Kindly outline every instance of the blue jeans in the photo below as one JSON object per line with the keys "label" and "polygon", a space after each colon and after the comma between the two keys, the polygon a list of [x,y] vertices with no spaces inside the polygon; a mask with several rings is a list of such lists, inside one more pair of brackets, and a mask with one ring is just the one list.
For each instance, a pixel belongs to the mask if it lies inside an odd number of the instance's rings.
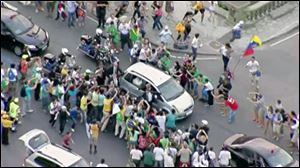
{"label": "blue jeans", "polygon": [[197,48],[192,47],[193,60],[194,62],[197,56]]}
{"label": "blue jeans", "polygon": [[163,161],[159,161],[155,160],[154,167],[164,167],[164,161],[162,160]]}
{"label": "blue jeans", "polygon": [[68,12],[68,25],[69,27],[74,26],[75,16],[75,12]]}
{"label": "blue jeans", "polygon": [[153,29],[155,29],[156,26],[159,30],[163,28],[163,26],[160,20],[161,18],[161,16],[153,16],[154,21],[153,25]]}
{"label": "blue jeans", "polygon": [[230,109],[228,117],[228,123],[230,124],[234,122],[236,115],[237,110],[234,110],[234,111],[231,109]]}
{"label": "blue jeans", "polygon": [[193,83],[193,88],[194,96],[199,96],[198,91],[198,84],[195,80]]}

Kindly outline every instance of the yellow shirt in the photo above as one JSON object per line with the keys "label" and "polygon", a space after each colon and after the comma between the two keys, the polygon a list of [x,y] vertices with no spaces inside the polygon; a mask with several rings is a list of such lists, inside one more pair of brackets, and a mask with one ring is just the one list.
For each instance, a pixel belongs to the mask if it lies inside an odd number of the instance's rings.
{"label": "yellow shirt", "polygon": [[87,96],[83,96],[81,99],[80,106],[81,110],[86,110],[87,108]]}
{"label": "yellow shirt", "polygon": [[8,119],[2,119],[1,117],[1,121],[4,128],[8,128],[12,126],[13,123],[14,122]]}
{"label": "yellow shirt", "polygon": [[109,113],[110,112],[112,107],[112,103],[113,99],[104,99],[103,106],[103,111]]}
{"label": "yellow shirt", "polygon": [[196,3],[193,8],[199,10],[204,8],[204,6],[203,1],[196,1]]}
{"label": "yellow shirt", "polygon": [[66,76],[67,74],[68,76],[68,72],[67,68],[62,68],[61,73],[61,74]]}
{"label": "yellow shirt", "polygon": [[90,127],[90,131],[93,138],[97,138],[99,135],[99,125],[97,124],[91,124]]}

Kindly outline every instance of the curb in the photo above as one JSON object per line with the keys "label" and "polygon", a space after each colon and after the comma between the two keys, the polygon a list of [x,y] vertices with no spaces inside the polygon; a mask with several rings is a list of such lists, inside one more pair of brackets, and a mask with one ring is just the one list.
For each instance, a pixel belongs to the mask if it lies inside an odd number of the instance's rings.
{"label": "curb", "polygon": [[[189,47],[190,50],[182,50],[170,48],[166,48],[171,52],[175,52],[185,54],[192,54],[192,52],[190,46]],[[197,55],[213,56],[218,56],[221,54],[217,53],[206,53],[198,52]],[[156,43],[152,41],[151,42],[149,38],[150,43],[154,46],[158,47],[160,45]]]}
{"label": "curb", "polygon": [[291,32],[295,29],[299,29],[299,22],[296,22],[292,23],[292,26],[290,26],[285,30],[278,33],[268,38],[261,42],[264,44],[268,43],[278,38],[283,35],[287,34]]}

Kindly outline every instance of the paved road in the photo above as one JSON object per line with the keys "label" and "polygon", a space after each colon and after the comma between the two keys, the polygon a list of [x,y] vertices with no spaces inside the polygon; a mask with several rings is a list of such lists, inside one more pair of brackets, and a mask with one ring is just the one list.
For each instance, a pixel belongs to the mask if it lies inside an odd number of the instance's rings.
{"label": "paved road", "polygon": [[[299,35],[298,35],[286,41],[271,48],[267,48],[263,50],[257,49],[256,56],[262,67],[263,76],[261,80],[261,88],[266,97],[266,102],[274,104],[275,100],[279,98],[283,100],[284,105],[288,111],[294,109],[297,113],[299,110],[299,50]],[[182,121],[178,125],[182,128],[187,127],[192,123],[198,123],[203,119],[208,120],[211,129],[210,134],[210,146],[214,146],[218,152],[223,141],[229,136],[235,133],[241,132],[251,135],[263,136],[263,131],[252,122],[252,112],[253,106],[246,99],[250,84],[247,70],[243,67],[249,59],[247,58],[242,60],[235,74],[235,79],[233,82],[233,88],[232,95],[238,100],[240,107],[238,115],[238,120],[232,125],[227,124],[226,120],[219,115],[219,111],[217,105],[209,109],[204,107],[202,103],[196,102],[195,110],[192,116]],[[51,43],[48,51],[58,55],[62,47],[68,48],[73,54],[77,55],[77,61],[84,68],[88,68],[93,69],[95,65],[93,61],[76,51],[77,43],[78,45],[80,35],[84,33],[93,34],[96,24],[87,18],[87,24],[84,30],[77,28],[71,29],[67,28],[67,23],[58,22],[46,18],[44,14],[35,14],[32,7],[24,7],[15,2],[11,2],[26,16],[31,16],[33,21],[44,28],[50,33]],[[11,145],[7,146],[1,146],[1,160],[2,166],[19,166],[22,164],[25,152],[22,144],[17,140],[19,136],[34,128],[43,129],[48,133],[54,143],[61,143],[62,138],[58,134],[58,127],[52,129],[47,122],[50,117],[46,114],[39,110],[41,106],[39,102],[32,102],[35,112],[26,116],[23,120],[23,124],[18,129],[18,131],[10,136]],[[74,151],[81,155],[89,161],[98,163],[101,158],[105,158],[110,166],[124,166],[129,156],[125,141],[117,139],[110,133],[106,133],[102,134],[99,142],[99,151],[97,155],[90,155],[88,152],[88,142],[83,125],[78,125],[74,137],[75,144]],[[216,83],[222,70],[222,62],[219,60],[209,60],[207,61],[198,61],[197,65],[202,72],[206,74]],[[1,49],[1,61],[11,62],[19,59],[6,49]],[[127,53],[123,53],[119,57],[121,61],[121,66],[125,68],[129,65]],[[277,144],[288,150],[287,145],[287,138],[282,138]],[[234,66],[239,57],[237,52],[229,66]],[[299,154],[294,156],[298,158]]]}

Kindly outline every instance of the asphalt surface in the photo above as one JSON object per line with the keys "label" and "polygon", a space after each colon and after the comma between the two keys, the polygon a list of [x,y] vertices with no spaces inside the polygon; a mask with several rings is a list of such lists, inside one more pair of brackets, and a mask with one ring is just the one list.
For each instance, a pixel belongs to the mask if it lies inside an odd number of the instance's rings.
{"label": "asphalt surface", "polygon": [[[265,97],[266,103],[274,105],[277,99],[281,99],[287,111],[294,110],[299,113],[299,35],[296,36],[273,47],[264,47],[263,50],[259,48],[255,50],[255,55],[262,68],[262,77],[260,83],[260,87]],[[256,126],[252,121],[252,112],[253,106],[246,98],[250,89],[250,80],[248,75],[248,71],[244,66],[250,58],[245,58],[241,60],[234,77],[233,84],[232,96],[236,98],[239,104],[239,108],[236,122],[230,125],[227,123],[227,119],[223,118],[219,113],[219,109],[217,105],[210,108],[204,107],[203,103],[196,101],[194,112],[190,117],[178,123],[179,128],[186,128],[192,123],[200,123],[202,119],[206,119],[210,125],[209,142],[209,146],[213,146],[218,155],[221,146],[226,138],[236,133],[244,133],[251,135],[263,136],[263,129]],[[87,18],[85,28],[67,28],[67,22],[56,21],[52,19],[46,18],[45,13],[36,14],[31,6],[25,7],[16,2],[10,2],[15,6],[26,16],[31,16],[34,23],[43,27],[48,31],[51,39],[50,46],[47,51],[56,54],[60,53],[61,48],[68,48],[70,52],[77,56],[77,61],[84,69],[88,68],[93,70],[96,64],[89,58],[80,53],[76,50],[81,34],[94,34],[97,24]],[[48,122],[50,116],[41,110],[41,103],[33,101],[32,106],[35,111],[22,119],[22,125],[19,126],[16,133],[10,134],[10,146],[5,146],[1,145],[1,165],[10,167],[15,166],[21,166],[25,155],[25,149],[22,143],[17,139],[22,135],[32,129],[36,128],[45,130],[53,142],[61,144],[62,138],[58,133],[58,123],[55,128],[51,128]],[[78,123],[73,137],[75,144],[72,146],[74,151],[95,164],[99,163],[101,158],[105,158],[107,163],[111,166],[125,166],[129,156],[125,141],[114,137],[113,133],[106,133],[100,134],[98,145],[98,153],[95,155],[89,155],[89,145],[84,126]],[[197,65],[201,72],[208,75],[216,84],[223,68],[223,64],[221,60],[207,60],[205,61],[198,61]],[[20,59],[12,54],[14,53],[1,48],[1,61],[8,63],[15,62]],[[286,137],[281,138],[279,142],[273,142],[289,151],[293,150],[287,146],[289,130],[285,130]],[[129,63],[129,58],[127,53],[121,53],[119,57],[122,69],[128,67]],[[238,60],[240,53],[233,53],[233,60],[229,63],[232,68]],[[292,155],[296,158],[299,158],[299,153]],[[265,137],[273,141],[269,137]]]}

